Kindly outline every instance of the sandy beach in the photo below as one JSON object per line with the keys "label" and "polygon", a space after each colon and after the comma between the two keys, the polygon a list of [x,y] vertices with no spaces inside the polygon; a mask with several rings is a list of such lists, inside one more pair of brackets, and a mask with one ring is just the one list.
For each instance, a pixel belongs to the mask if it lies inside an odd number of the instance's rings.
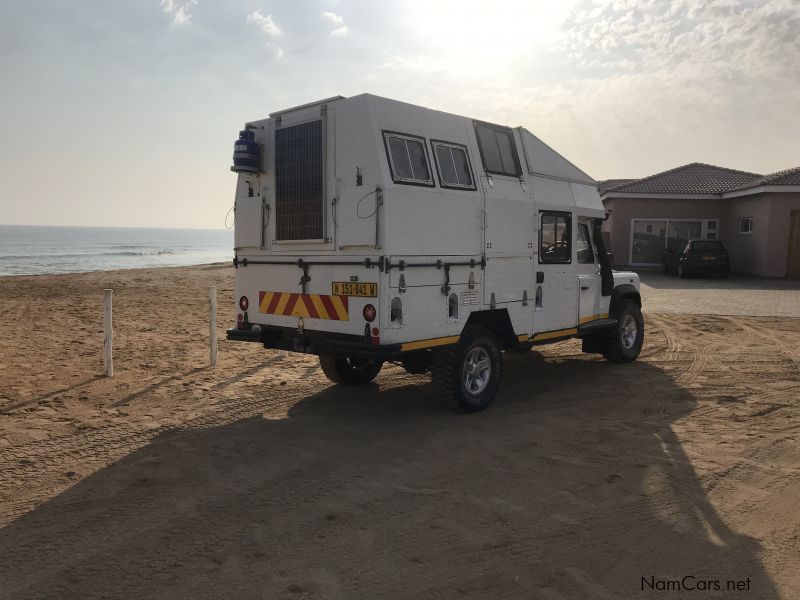
{"label": "sandy beach", "polygon": [[[484,414],[454,415],[439,405],[428,376],[410,376],[397,366],[387,365],[374,383],[358,389],[336,388],[323,377],[314,358],[224,341],[224,329],[233,322],[232,266],[207,266],[0,278],[0,582],[0,598],[481,598],[678,598],[642,583],[690,576],[722,581],[723,591],[704,591],[703,598],[791,599],[800,594],[797,499],[800,495],[799,319],[646,313],[647,337],[640,361],[612,366],[569,341],[524,354],[506,354],[506,375],[496,405]],[[102,289],[114,288],[115,378],[102,378]],[[208,367],[207,288],[214,285],[219,293],[219,366]],[[750,591],[724,592],[727,581],[746,582]]]}

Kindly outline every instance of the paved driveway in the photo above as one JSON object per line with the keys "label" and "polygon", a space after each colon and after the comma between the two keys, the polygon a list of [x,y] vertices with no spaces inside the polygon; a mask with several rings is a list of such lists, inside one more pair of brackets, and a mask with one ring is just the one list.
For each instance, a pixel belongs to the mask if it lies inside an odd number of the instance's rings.
{"label": "paved driveway", "polygon": [[688,314],[768,316],[800,317],[800,280],[774,279],[762,279],[733,275],[727,280],[715,278],[696,278],[680,279],[673,275],[665,275],[659,272],[641,270],[639,273],[642,284],[641,288],[644,308],[649,311]]}

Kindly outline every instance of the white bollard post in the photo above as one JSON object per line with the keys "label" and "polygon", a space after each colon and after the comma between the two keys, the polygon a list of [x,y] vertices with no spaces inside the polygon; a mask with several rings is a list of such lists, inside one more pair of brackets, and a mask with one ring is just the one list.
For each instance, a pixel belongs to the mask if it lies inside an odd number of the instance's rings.
{"label": "white bollard post", "polygon": [[104,289],[104,316],[103,329],[104,333],[103,348],[104,375],[108,377],[113,377],[113,335],[112,312],[112,307],[113,289]]}
{"label": "white bollard post", "polygon": [[209,326],[210,346],[210,363],[212,367],[217,366],[217,334],[216,330],[217,326],[217,298],[216,287],[209,287],[209,298],[210,320]]}

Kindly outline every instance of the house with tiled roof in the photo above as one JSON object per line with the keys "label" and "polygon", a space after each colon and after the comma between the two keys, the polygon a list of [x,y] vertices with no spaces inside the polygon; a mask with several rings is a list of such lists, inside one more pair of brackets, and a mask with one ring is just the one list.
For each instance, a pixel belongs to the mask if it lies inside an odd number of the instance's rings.
{"label": "house with tiled roof", "polygon": [[663,250],[674,240],[719,239],[728,247],[732,270],[748,274],[770,277],[800,277],[800,167],[765,175],[700,163],[692,163],[639,179],[613,179],[597,182],[607,215],[603,230],[607,245],[614,256],[615,264],[633,267],[659,267],[662,263]]}

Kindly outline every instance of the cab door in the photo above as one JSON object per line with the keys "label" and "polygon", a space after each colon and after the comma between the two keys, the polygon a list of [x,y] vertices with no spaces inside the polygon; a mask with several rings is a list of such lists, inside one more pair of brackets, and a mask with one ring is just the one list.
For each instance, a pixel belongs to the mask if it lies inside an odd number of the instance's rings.
{"label": "cab door", "polygon": [[600,266],[597,260],[597,253],[591,235],[590,219],[581,217],[577,221],[575,240],[575,265],[578,282],[578,313],[577,317],[578,323],[583,324],[601,318],[599,311],[599,302],[601,294],[601,283]]}
{"label": "cab door", "polygon": [[538,334],[551,332],[569,335],[576,326],[578,309],[578,281],[576,277],[574,251],[574,227],[572,212],[551,210],[540,210],[538,214],[538,249],[535,267],[535,300],[533,316],[533,330]]}

